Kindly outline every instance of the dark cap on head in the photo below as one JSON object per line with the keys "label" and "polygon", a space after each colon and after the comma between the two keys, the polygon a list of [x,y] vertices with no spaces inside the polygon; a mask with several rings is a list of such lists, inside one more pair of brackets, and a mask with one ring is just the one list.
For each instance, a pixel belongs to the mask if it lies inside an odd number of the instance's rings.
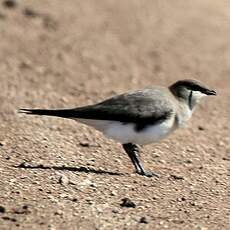
{"label": "dark cap on head", "polygon": [[192,79],[188,79],[184,80],[180,80],[172,84],[169,88],[172,93],[176,96],[180,96],[180,93],[186,90],[193,91],[198,91],[204,94],[209,95],[216,95],[216,93],[215,91],[210,89],[202,83],[196,80]]}

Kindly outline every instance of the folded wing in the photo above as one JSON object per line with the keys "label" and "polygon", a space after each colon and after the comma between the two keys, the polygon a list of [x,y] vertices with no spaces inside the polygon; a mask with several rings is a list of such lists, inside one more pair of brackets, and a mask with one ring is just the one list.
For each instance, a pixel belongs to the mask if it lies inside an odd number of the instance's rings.
{"label": "folded wing", "polygon": [[28,114],[54,116],[66,118],[71,118],[75,119],[78,118],[98,120],[111,120],[118,121],[126,123],[135,123],[141,126],[148,124],[153,124],[161,121],[171,116],[172,116],[174,110],[173,105],[170,100],[168,100],[167,94],[162,94],[162,91],[155,89],[145,89],[147,90],[137,91],[133,92],[119,95],[106,100],[100,103],[92,105],[70,109],[47,110],[45,109],[21,109],[20,112]]}

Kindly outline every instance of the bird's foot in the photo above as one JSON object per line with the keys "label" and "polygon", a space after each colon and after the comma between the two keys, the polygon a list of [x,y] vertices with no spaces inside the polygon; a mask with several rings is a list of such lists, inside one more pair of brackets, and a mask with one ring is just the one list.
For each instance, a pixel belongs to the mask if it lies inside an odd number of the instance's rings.
{"label": "bird's foot", "polygon": [[138,174],[143,176],[150,177],[155,177],[159,178],[160,177],[159,174],[153,172],[147,171],[137,171]]}

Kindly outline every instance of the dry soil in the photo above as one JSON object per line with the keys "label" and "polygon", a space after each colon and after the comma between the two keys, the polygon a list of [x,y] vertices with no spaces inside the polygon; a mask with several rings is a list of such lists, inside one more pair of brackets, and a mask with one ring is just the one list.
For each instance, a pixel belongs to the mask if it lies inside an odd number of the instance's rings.
{"label": "dry soil", "polygon": [[[1,0],[0,5],[0,173],[0,229],[48,229],[52,230],[105,229],[142,229],[159,230],[166,229],[201,230],[230,229],[230,115],[230,1],[190,0],[154,0],[150,1],[130,0],[70,0],[66,1],[54,0],[23,0],[12,3]],[[160,174],[160,178],[146,178],[135,174],[131,163],[119,144],[105,138],[99,132],[71,120],[55,118],[25,116],[17,113],[18,107],[51,108],[73,107],[93,103],[121,92],[153,85],[166,85],[183,78],[196,78],[217,90],[219,96],[209,98],[199,105],[192,119],[185,128],[177,131],[166,140],[143,148],[142,157],[145,167]],[[121,206],[125,199],[131,207]]]}

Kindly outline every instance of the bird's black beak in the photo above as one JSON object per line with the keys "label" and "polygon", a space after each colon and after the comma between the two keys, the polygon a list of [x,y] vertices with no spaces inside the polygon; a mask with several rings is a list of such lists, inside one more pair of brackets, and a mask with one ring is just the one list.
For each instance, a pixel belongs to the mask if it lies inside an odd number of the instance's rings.
{"label": "bird's black beak", "polygon": [[216,91],[207,89],[203,92],[207,95],[212,95],[216,96]]}

